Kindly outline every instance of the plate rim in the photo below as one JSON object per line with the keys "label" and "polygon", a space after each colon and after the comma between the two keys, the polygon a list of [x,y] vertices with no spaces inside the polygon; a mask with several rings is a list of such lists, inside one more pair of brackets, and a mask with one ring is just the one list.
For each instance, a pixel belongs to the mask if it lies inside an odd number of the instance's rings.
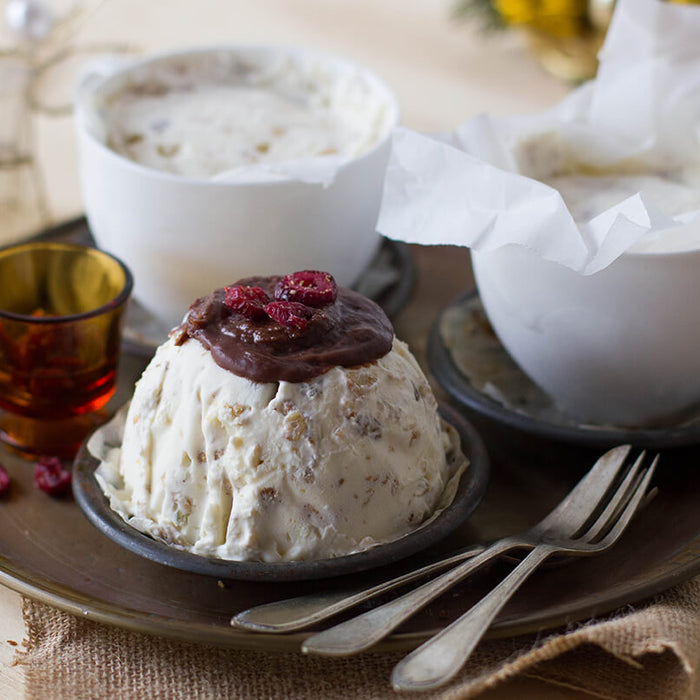
{"label": "plate rim", "polygon": [[352,574],[392,564],[425,550],[447,536],[464,523],[483,500],[489,482],[490,462],[486,446],[474,426],[460,413],[447,405],[440,404],[441,416],[454,427],[459,435],[462,453],[469,459],[469,464],[461,475],[454,499],[433,521],[393,541],[356,553],[332,559],[274,563],[226,560],[198,555],[180,550],[146,535],[127,523],[111,508],[94,475],[99,462],[87,449],[90,436],[85,440],[74,461],[73,476],[73,495],[83,515],[104,535],[122,547],[153,562],[191,573],[225,579],[260,582],[286,582],[315,580]]}
{"label": "plate rim", "polygon": [[427,354],[428,367],[438,383],[457,403],[495,421],[530,434],[567,443],[600,448],[629,443],[636,447],[644,447],[656,449],[673,447],[700,445],[700,424],[665,428],[628,428],[575,424],[561,424],[548,421],[513,410],[478,390],[458,368],[442,337],[440,327],[445,314],[454,307],[478,296],[478,290],[474,289],[458,297],[441,310],[431,327],[428,339]]}
{"label": "plate rim", "polygon": [[[299,652],[301,643],[314,632],[305,631],[283,635],[268,634],[176,620],[161,614],[152,614],[85,595],[76,589],[56,583],[41,575],[28,575],[0,556],[0,583],[18,593],[82,618],[138,633],[159,636],[177,640],[237,649],[255,649],[268,652]],[[582,619],[608,614],[624,605],[636,604],[651,597],[700,573],[700,556],[690,560],[686,558],[670,573],[661,571],[651,579],[644,579],[629,588],[618,588],[607,597],[592,600],[591,596],[551,611],[536,610],[529,614],[515,618],[497,618],[485,636],[487,640],[536,633],[565,626]],[[373,647],[373,651],[384,652],[410,649],[440,631],[443,626],[418,632],[394,633]],[[700,529],[676,554],[678,557],[691,549],[700,547]]]}
{"label": "plate rim", "polygon": [[[281,635],[261,633],[176,620],[160,614],[148,615],[141,611],[83,595],[77,590],[57,584],[42,576],[27,576],[0,558],[0,583],[16,592],[80,617],[134,632],[160,636],[178,640],[241,649],[258,649],[266,651],[299,651],[301,643],[314,632],[303,632]],[[651,597],[700,573],[700,558],[697,557],[676,567],[672,574],[664,574],[638,584],[631,589],[624,589],[603,599],[567,606],[543,615],[540,610],[514,619],[496,619],[484,638],[493,639],[535,633],[564,626],[581,619],[610,613],[621,606],[634,604]],[[408,633],[394,633],[372,648],[379,652],[408,649],[439,632],[442,626],[430,630]],[[677,554],[682,554],[692,546],[700,544],[700,530]]]}

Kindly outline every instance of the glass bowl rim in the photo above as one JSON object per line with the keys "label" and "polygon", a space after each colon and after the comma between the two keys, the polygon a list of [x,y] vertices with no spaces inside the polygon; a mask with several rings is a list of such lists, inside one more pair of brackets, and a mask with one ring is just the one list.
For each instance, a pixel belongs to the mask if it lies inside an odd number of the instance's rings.
{"label": "glass bowl rim", "polygon": [[132,292],[134,283],[133,276],[130,270],[122,260],[110,253],[101,249],[76,243],[30,241],[0,249],[0,259],[8,254],[21,253],[27,250],[46,250],[82,253],[86,252],[107,257],[118,264],[124,275],[124,283],[118,294],[107,302],[93,309],[80,313],[55,316],[34,316],[12,312],[0,308],[0,320],[2,319],[34,324],[54,324],[80,321],[96,317],[118,308],[125,304]]}

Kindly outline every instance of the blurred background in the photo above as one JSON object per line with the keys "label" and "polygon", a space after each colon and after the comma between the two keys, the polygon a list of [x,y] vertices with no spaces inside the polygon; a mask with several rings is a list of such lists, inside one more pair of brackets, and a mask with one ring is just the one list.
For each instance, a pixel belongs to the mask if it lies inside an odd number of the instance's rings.
{"label": "blurred background", "polygon": [[115,58],[204,44],[265,43],[307,46],[348,56],[380,74],[399,94],[404,126],[427,131],[451,129],[477,113],[512,114],[541,110],[559,101],[576,83],[595,75],[596,53],[604,37],[615,0],[262,0],[255,3],[237,0],[0,0],[0,211],[7,237],[16,239],[82,212],[70,105],[75,88],[90,66],[106,69]]}

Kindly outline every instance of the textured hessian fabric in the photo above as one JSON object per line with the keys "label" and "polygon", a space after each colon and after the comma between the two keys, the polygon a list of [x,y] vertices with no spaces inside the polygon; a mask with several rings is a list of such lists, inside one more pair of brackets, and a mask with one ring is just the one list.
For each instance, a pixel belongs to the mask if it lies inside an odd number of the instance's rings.
{"label": "textured hessian fabric", "polygon": [[[368,653],[348,659],[309,658],[299,653],[269,653],[264,651],[223,649],[141,635],[76,617],[29,599],[23,600],[27,637],[17,659],[25,668],[28,700],[112,700],[119,698],[158,700],[228,698],[255,700],[323,698],[328,700],[397,698],[388,681],[392,669],[404,653]],[[535,677],[616,700],[673,700],[699,697],[698,668],[700,664],[700,577],[671,590],[644,605],[626,608],[604,618],[544,635],[484,641],[455,681],[428,696],[442,700],[475,698],[485,690],[518,675]]]}

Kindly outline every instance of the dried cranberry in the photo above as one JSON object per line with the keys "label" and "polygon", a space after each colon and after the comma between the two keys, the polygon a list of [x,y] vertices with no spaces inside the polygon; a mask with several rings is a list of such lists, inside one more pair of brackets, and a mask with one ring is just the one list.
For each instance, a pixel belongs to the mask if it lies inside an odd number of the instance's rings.
{"label": "dried cranberry", "polygon": [[69,489],[71,482],[71,475],[69,471],[65,469],[61,460],[57,457],[43,457],[35,464],[34,481],[37,487],[48,494],[56,496],[65,494]]}
{"label": "dried cranberry", "polygon": [[310,270],[305,270],[286,275],[276,285],[274,295],[276,300],[300,302],[308,306],[317,307],[333,304],[337,297],[337,285],[332,275],[326,272]]}
{"label": "dried cranberry", "polygon": [[264,307],[270,300],[265,291],[259,287],[239,285],[225,288],[225,305],[249,319],[258,320],[266,317]]}
{"label": "dried cranberry", "polygon": [[0,497],[7,493],[10,487],[10,478],[5,468],[0,464]]}
{"label": "dried cranberry", "polygon": [[268,304],[264,307],[265,311],[273,320],[286,327],[294,328],[302,330],[308,325],[308,319],[312,316],[312,311],[306,306],[300,303],[288,301],[276,301]]}

